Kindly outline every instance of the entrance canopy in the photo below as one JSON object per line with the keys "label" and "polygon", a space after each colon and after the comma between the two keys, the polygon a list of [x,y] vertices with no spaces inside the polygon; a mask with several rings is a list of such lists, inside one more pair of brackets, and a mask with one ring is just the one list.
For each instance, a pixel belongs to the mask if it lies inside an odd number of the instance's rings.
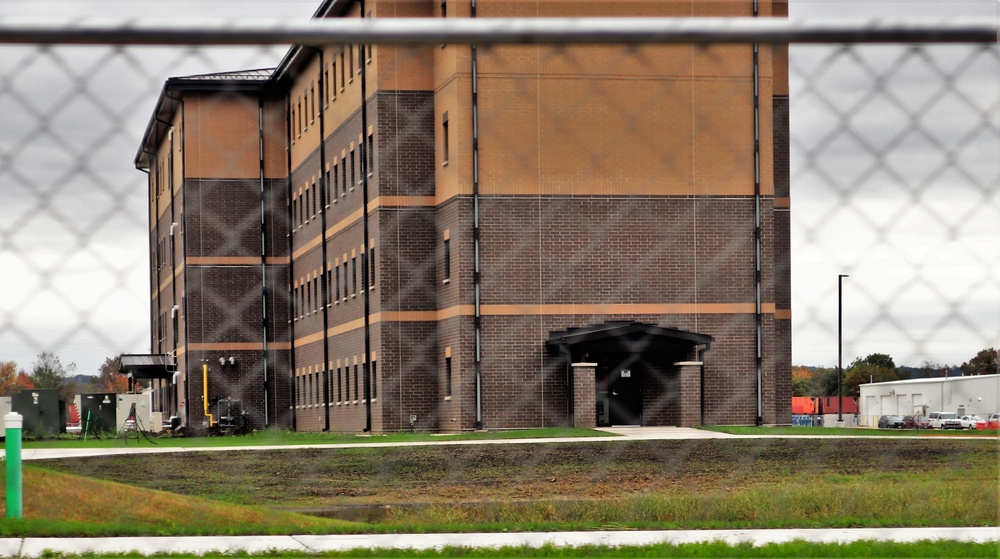
{"label": "entrance canopy", "polygon": [[119,360],[119,372],[133,379],[168,379],[172,378],[177,369],[173,357],[169,355],[157,354],[122,354]]}
{"label": "entrance canopy", "polygon": [[575,357],[582,352],[615,352],[638,353],[674,352],[680,349],[688,349],[697,345],[709,345],[713,340],[713,336],[668,327],[664,327],[637,322],[611,321],[600,324],[551,332],[546,343],[549,348],[567,348]]}

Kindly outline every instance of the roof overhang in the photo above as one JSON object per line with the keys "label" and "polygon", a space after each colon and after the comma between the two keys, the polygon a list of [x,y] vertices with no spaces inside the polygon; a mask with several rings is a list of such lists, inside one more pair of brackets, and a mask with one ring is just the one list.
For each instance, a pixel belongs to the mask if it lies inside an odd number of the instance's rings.
{"label": "roof overhang", "polygon": [[119,357],[119,372],[133,379],[167,379],[172,378],[177,369],[173,357],[169,355],[157,354],[124,354]]}
{"label": "roof overhang", "polygon": [[665,327],[637,322],[606,322],[601,324],[550,332],[549,338],[546,343],[550,348],[565,347],[571,351],[584,348],[588,351],[604,351],[638,353],[672,352],[682,348],[687,349],[700,345],[709,346],[713,340],[713,336],[669,327]]}

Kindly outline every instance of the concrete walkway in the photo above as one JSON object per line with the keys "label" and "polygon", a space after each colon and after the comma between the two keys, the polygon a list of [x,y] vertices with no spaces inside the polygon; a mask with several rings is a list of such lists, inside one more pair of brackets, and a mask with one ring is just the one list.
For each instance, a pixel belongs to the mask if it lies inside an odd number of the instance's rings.
{"label": "concrete walkway", "polygon": [[22,461],[63,458],[102,456],[126,454],[138,454],[225,451],[230,450],[319,449],[355,448],[381,446],[431,446],[454,445],[516,444],[533,444],[563,442],[613,442],[625,439],[634,440],[731,438],[739,436],[691,428],[671,427],[636,427],[608,427],[601,430],[620,435],[620,437],[567,437],[512,439],[453,440],[444,435],[439,440],[404,442],[369,442],[293,445],[260,445],[204,447],[199,446],[185,447],[171,447],[159,446],[146,442],[134,442],[119,447],[107,448],[85,448],[63,449],[26,448],[22,450]]}
{"label": "concrete walkway", "polygon": [[144,555],[175,553],[202,555],[209,553],[256,553],[290,551],[318,553],[362,548],[385,549],[439,549],[446,546],[492,548],[511,546],[541,547],[548,544],[559,547],[572,547],[585,545],[632,546],[663,543],[678,544],[720,541],[730,544],[749,542],[756,546],[794,541],[822,543],[846,543],[863,540],[905,542],[928,540],[946,540],[983,543],[1000,542],[1000,529],[988,527],[967,528],[814,529],[731,530],[607,531],[579,532],[517,533],[409,534],[194,537],[50,538],[0,539],[0,557],[39,557],[46,554],[83,554],[138,553]]}

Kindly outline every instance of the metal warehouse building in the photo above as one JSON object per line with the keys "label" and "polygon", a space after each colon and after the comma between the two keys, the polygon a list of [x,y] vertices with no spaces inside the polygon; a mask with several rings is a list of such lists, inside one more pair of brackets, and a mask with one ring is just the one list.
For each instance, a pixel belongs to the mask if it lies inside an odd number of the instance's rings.
{"label": "metal warehouse building", "polygon": [[1000,412],[1000,374],[987,375],[914,379],[860,385],[860,425],[865,426],[877,426],[880,415],[895,415],[926,414],[933,411],[955,412],[959,415],[977,415],[984,419],[993,413]]}

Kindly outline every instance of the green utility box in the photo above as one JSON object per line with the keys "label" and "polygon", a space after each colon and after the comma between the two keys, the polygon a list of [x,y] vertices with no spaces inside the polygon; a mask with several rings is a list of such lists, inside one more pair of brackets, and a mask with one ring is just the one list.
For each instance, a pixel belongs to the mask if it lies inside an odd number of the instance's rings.
{"label": "green utility box", "polygon": [[50,436],[66,432],[65,423],[65,406],[60,403],[58,389],[23,389],[12,393],[11,398],[12,411],[19,413],[23,416],[23,432],[25,436]]}

